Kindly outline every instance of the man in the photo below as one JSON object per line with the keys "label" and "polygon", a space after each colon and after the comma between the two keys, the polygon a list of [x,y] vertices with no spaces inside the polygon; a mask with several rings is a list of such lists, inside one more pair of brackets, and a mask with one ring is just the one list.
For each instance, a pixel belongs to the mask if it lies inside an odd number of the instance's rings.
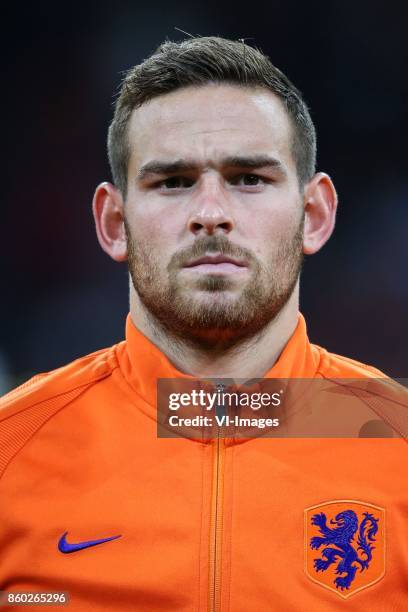
{"label": "man", "polygon": [[[309,342],[305,322],[299,311],[299,277],[303,256],[317,252],[330,237],[335,223],[337,196],[328,174],[315,172],[316,132],[300,92],[263,54],[242,43],[211,37],[164,44],[148,60],[130,70],[124,80],[109,133],[108,148],[114,183],[99,184],[92,204],[100,246],[116,261],[129,260],[131,310],[126,323],[126,340],[30,381],[3,399],[0,441],[1,586],[5,591],[68,592],[73,610],[213,611],[340,610],[347,599],[347,609],[402,610],[408,606],[406,541],[407,528],[406,446],[393,419],[387,419],[391,434],[384,439],[283,438],[259,435],[205,435],[194,437],[185,427],[175,440],[158,436],[158,381],[168,379],[188,385],[210,380],[306,380],[356,379],[375,384],[376,393],[336,383],[329,410],[334,410],[338,396],[346,395],[354,413],[362,405],[381,417],[384,375],[376,369],[333,354]],[[400,406],[398,392],[391,391],[393,406]]]}

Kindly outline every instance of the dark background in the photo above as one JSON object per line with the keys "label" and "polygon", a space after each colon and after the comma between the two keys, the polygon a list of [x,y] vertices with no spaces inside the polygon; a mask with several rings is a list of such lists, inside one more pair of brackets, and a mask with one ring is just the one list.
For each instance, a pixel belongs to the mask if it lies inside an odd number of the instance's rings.
{"label": "dark background", "polygon": [[2,15],[3,72],[2,153],[2,277],[0,368],[0,390],[4,391],[38,371],[50,370],[72,359],[122,339],[128,298],[126,265],[114,264],[97,245],[90,208],[95,185],[110,177],[105,151],[106,131],[112,115],[113,96],[119,84],[122,71],[143,60],[166,38],[183,39],[175,26],[193,34],[244,38],[264,50],[304,93],[318,130],[318,168],[331,174],[339,194],[340,204],[336,232],[322,252],[306,260],[301,287],[301,304],[312,340],[332,351],[372,364],[393,376],[408,376],[406,359],[408,290],[407,266],[408,182],[406,171],[407,125],[407,36],[408,10],[399,3],[358,1],[281,2],[272,0],[265,4],[166,2],[159,0],[153,3],[51,2],[19,4]]}

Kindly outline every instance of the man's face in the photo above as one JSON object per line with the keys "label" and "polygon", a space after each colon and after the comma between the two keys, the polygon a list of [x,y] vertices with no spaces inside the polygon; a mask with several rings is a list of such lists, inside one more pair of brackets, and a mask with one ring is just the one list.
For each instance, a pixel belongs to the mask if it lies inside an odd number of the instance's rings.
{"label": "man's face", "polygon": [[154,99],[133,112],[129,127],[130,159],[128,173],[128,191],[125,205],[129,268],[136,293],[150,315],[172,332],[205,345],[232,341],[258,333],[278,314],[293,292],[301,268],[304,212],[294,161],[291,154],[292,128],[284,107],[276,95],[261,89],[247,89],[237,86],[211,84],[198,88],[189,87]]}

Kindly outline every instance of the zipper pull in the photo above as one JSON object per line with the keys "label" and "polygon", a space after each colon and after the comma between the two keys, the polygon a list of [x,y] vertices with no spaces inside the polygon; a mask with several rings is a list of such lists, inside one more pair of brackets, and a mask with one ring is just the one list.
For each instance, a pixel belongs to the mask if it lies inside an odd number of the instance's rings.
{"label": "zipper pull", "polygon": [[215,414],[219,417],[227,416],[225,415],[227,414],[223,399],[221,399],[224,391],[226,387],[226,385],[222,383],[218,383],[215,385],[217,392],[217,397],[219,393],[221,395],[220,402],[218,396],[215,408]]}
{"label": "zipper pull", "polygon": [[217,394],[215,409],[215,414],[214,414],[216,426],[216,438],[220,443],[220,438],[224,438],[224,431],[228,425],[228,421],[229,417],[227,408],[224,403],[223,393],[227,387],[227,385],[221,382],[215,383],[215,387]]}

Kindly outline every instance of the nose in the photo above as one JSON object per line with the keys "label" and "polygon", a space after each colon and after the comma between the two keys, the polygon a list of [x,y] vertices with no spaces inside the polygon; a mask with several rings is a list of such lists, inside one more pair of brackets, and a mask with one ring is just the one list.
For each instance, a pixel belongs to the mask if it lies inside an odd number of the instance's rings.
{"label": "nose", "polygon": [[194,197],[195,201],[190,202],[192,211],[188,221],[188,228],[194,235],[206,234],[211,235],[215,233],[230,233],[235,225],[231,214],[227,196],[224,190],[215,177],[205,177],[201,182]]}

